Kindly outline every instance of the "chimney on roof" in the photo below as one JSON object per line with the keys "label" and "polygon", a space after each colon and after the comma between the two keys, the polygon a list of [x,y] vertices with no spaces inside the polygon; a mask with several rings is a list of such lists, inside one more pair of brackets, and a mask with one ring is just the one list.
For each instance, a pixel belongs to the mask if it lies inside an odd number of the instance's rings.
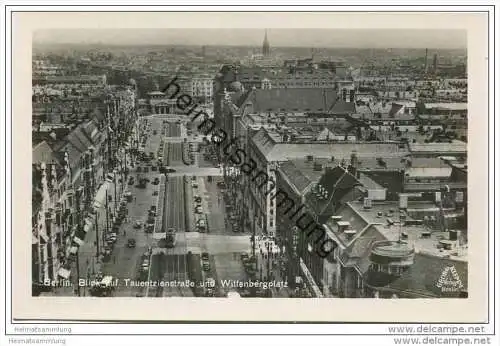
{"label": "chimney on roof", "polygon": [[351,226],[349,221],[339,221],[341,220],[337,221],[338,231],[341,232],[345,232],[350,229],[350,225]]}
{"label": "chimney on roof", "polygon": [[337,224],[337,222],[342,220],[342,216],[338,215],[334,215],[330,217],[330,220],[335,224]]}
{"label": "chimney on roof", "polygon": [[350,166],[349,164],[348,170],[353,176],[357,177],[358,160],[357,155],[355,151],[353,151],[351,155],[350,162]]}

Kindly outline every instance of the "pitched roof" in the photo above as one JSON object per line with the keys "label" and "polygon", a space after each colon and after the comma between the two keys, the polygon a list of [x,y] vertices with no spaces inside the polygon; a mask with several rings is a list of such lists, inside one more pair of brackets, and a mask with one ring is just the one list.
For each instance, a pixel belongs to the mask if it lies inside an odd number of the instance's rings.
{"label": "pitched roof", "polygon": [[448,166],[449,167],[434,168],[436,167],[421,167],[417,168],[413,167],[409,168],[406,169],[405,174],[410,177],[450,177],[450,176],[452,172],[452,168]]}
{"label": "pitched roof", "polygon": [[286,88],[282,89],[255,89],[248,99],[253,102],[255,112],[272,112],[301,111],[305,112],[312,111],[325,111],[329,109],[335,101],[336,97],[334,89],[309,88]]}
{"label": "pitched roof", "polygon": [[321,199],[317,196],[315,191],[309,191],[306,195],[306,203],[319,215],[321,215],[335,212],[336,205],[346,193],[350,191],[355,185],[360,184],[357,179],[343,168],[339,166],[332,168],[326,168],[325,173],[321,178],[317,184],[320,185],[327,191],[327,198]]}
{"label": "pitched roof", "polygon": [[280,165],[279,169],[284,177],[289,181],[290,185],[295,188],[301,195],[311,183],[311,180],[303,174],[303,172],[298,168],[295,165],[292,161],[286,161]]}
{"label": "pitched roof", "polygon": [[353,151],[357,152],[358,158],[363,159],[373,157],[374,152],[384,158],[396,157],[399,158],[407,153],[399,150],[397,143],[354,143],[350,142],[330,143],[323,143],[277,143],[267,152],[266,157],[269,162],[278,161],[283,161],[294,158],[302,158],[311,155],[320,158],[328,158],[335,157],[336,161],[344,159],[349,160]]}
{"label": "pitched roof", "polygon": [[395,103],[393,103],[388,115],[391,117],[392,116],[393,116],[403,108],[403,105]]}
{"label": "pitched roof", "polygon": [[79,149],[74,146],[71,142],[66,141],[61,147],[58,151],[63,155],[62,153],[66,152],[68,153],[69,163],[71,167],[76,167],[81,157],[82,153]]}
{"label": "pitched roof", "polygon": [[270,154],[276,145],[277,144],[276,142],[269,134],[264,128],[260,128],[255,134],[252,138],[253,141],[259,150],[261,154],[265,156],[266,157]]}
{"label": "pitched roof", "polygon": [[343,114],[347,113],[351,114],[356,112],[356,107],[354,102],[348,102],[339,99],[334,103],[329,111],[329,113],[336,114]]}
{"label": "pitched roof", "polygon": [[32,162],[35,163],[56,163],[60,165],[62,165],[62,164],[52,148],[46,141],[42,141],[42,142],[35,146],[32,151]]}
{"label": "pitched roof", "polygon": [[[331,215],[337,215],[342,217],[342,221],[347,221],[352,229],[358,231],[357,237],[366,236],[367,230],[373,228],[372,226],[368,227],[369,223],[362,217],[348,204],[343,205]],[[331,220],[327,220],[326,224],[330,230],[334,233],[337,239],[341,242],[344,247],[349,248],[355,241],[355,239],[351,239],[346,236],[343,232],[335,232],[333,225]],[[375,229],[375,231],[379,231]]]}
{"label": "pitched roof", "polygon": [[364,188],[368,189],[372,190],[371,189],[375,190],[384,189],[384,187],[383,187],[372,179],[367,175],[363,173],[359,173],[359,175],[358,180],[363,184]]}

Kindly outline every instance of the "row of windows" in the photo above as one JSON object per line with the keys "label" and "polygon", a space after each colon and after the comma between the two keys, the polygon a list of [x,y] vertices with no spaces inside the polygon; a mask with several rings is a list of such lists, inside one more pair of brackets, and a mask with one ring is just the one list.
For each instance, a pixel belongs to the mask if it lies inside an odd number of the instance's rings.
{"label": "row of windows", "polygon": [[402,275],[407,268],[397,265],[383,265],[375,263],[371,265],[371,270],[376,271],[374,272],[379,272],[396,275]]}
{"label": "row of windows", "polygon": [[443,183],[447,181],[447,179],[439,180],[441,179],[428,179],[414,178],[410,178],[406,180],[408,181],[406,182],[411,183],[439,183],[443,182]]}

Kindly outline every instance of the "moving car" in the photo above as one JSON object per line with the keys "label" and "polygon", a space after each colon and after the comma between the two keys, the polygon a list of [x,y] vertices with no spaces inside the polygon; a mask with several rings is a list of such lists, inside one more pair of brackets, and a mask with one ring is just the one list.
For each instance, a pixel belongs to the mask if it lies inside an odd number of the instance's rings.
{"label": "moving car", "polygon": [[142,227],[143,223],[143,221],[141,220],[137,220],[134,224],[134,228],[136,229],[140,229]]}
{"label": "moving car", "polygon": [[210,263],[208,261],[204,261],[202,264],[203,271],[209,271],[210,269]]}
{"label": "moving car", "polygon": [[154,191],[153,194],[153,196],[157,196],[158,195],[158,191]]}
{"label": "moving car", "polygon": [[202,202],[202,198],[201,197],[196,195],[195,197],[194,195],[194,199],[196,203],[200,203]]}
{"label": "moving car", "polygon": [[172,228],[169,228],[166,232],[165,236],[166,246],[167,248],[171,248],[175,247],[177,238],[176,234],[176,230]]}
{"label": "moving car", "polygon": [[155,227],[154,223],[148,223],[145,229],[146,233],[152,233],[154,230],[154,225]]}
{"label": "moving car", "polygon": [[202,206],[196,206],[195,211],[196,214],[202,214],[203,212],[202,208],[200,207]]}
{"label": "moving car", "polygon": [[130,248],[135,248],[136,246],[136,240],[131,238],[132,239],[128,239],[127,243],[127,247]]}
{"label": "moving car", "polygon": [[207,252],[203,252],[201,255],[202,260],[204,261],[208,261],[209,259],[209,253]]}
{"label": "moving car", "polygon": [[111,233],[106,236],[106,240],[109,240],[113,242],[116,242],[117,238],[117,234],[115,233]]}

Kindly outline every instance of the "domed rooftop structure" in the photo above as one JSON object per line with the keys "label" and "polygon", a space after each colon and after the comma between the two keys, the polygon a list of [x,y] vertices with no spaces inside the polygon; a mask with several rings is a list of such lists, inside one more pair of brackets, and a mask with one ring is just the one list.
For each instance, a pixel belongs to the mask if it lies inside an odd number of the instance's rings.
{"label": "domed rooftop structure", "polygon": [[230,84],[228,88],[228,91],[233,92],[237,92],[242,91],[243,87],[242,85],[239,81],[235,81]]}

